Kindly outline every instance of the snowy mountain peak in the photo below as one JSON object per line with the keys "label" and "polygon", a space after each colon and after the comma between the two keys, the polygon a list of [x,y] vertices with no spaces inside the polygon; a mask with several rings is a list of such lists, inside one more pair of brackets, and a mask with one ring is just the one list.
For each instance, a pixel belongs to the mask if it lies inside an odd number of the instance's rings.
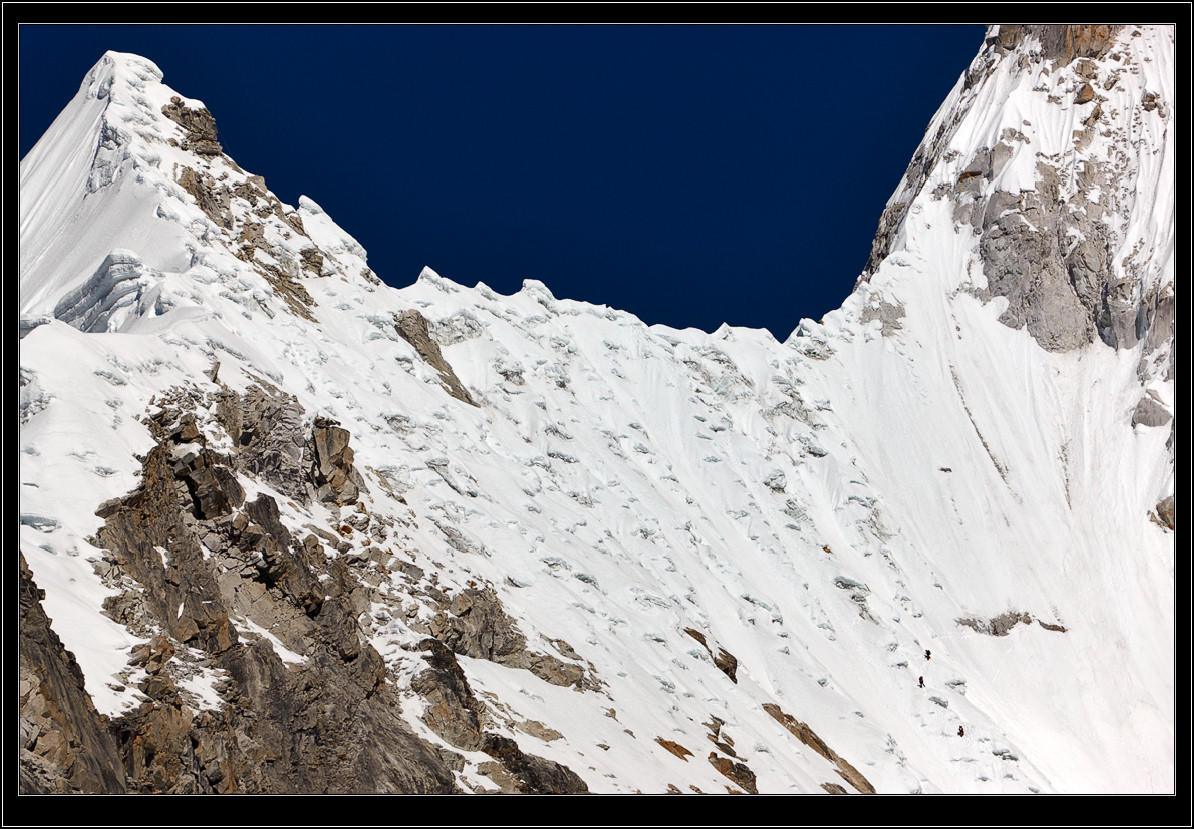
{"label": "snowy mountain peak", "polygon": [[385,286],[367,267],[365,250],[308,197],[289,207],[221,151],[212,113],[168,88],[151,62],[108,52],[21,167],[20,342],[21,782],[26,791],[1018,792],[1163,791],[1172,787],[1174,734],[1173,40],[1168,30],[1130,26],[1108,31],[997,27],[942,107],[882,217],[871,264],[841,308],[779,343],[768,332],[724,326],[714,333],[646,325],[627,312],[559,298],[535,279],[510,296],[454,283],[427,267],[402,291]]}
{"label": "snowy mountain peak", "polygon": [[862,281],[874,281],[883,262],[906,247],[909,226],[928,201],[944,201],[953,208],[949,220],[959,233],[971,233],[978,243],[969,260],[944,289],[969,291],[984,301],[1007,300],[999,320],[1014,328],[1024,327],[1045,349],[1061,351],[1079,348],[1097,338],[1115,348],[1130,348],[1147,338],[1151,354],[1172,339],[1174,222],[1173,205],[1165,195],[1173,176],[1173,31],[1162,27],[1106,26],[1005,26],[991,29],[984,47],[935,116],[899,187],[887,204]]}

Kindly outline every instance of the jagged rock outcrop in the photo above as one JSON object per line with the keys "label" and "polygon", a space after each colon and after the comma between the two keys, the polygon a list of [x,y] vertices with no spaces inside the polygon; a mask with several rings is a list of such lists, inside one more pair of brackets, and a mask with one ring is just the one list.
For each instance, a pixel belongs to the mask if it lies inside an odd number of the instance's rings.
{"label": "jagged rock outcrop", "polygon": [[710,752],[708,760],[721,774],[751,794],[758,794],[756,783],[756,774],[744,763],[736,762],[726,757],[722,757],[715,752]]}
{"label": "jagged rock outcrop", "polygon": [[1171,531],[1175,529],[1175,501],[1173,495],[1170,495],[1160,501],[1156,506],[1156,513],[1159,517],[1158,523],[1165,527]]}
{"label": "jagged rock outcrop", "polygon": [[248,473],[265,481],[278,491],[304,505],[310,500],[303,461],[307,439],[303,431],[304,411],[293,396],[255,383],[243,396],[227,391],[220,395],[217,412],[220,422],[237,446],[239,463]]}
{"label": "jagged rock outcrop", "polygon": [[163,106],[162,113],[183,128],[185,136],[181,144],[182,148],[203,156],[213,156],[222,154],[222,148],[219,142],[215,118],[206,107],[195,109],[188,107],[178,96],[174,96],[169,104]]}
{"label": "jagged rock outcrop", "polygon": [[426,318],[417,310],[411,309],[399,313],[395,318],[396,329],[400,336],[414,347],[421,358],[438,372],[447,391],[457,399],[474,406],[479,405],[460,381],[451,366],[443,356],[440,346],[431,336]]}
{"label": "jagged rock outcrop", "polygon": [[[236,459],[210,451],[193,415],[172,421],[166,409],[157,419],[162,442],[144,458],[141,486],[133,494],[101,508],[106,521],[96,540],[107,551],[103,577],[124,591],[107,604],[113,617],[152,640],[130,654],[130,681],[136,681],[145,702],[112,722],[129,790],[149,792],[313,792],[454,791],[455,781],[440,752],[412,735],[398,714],[399,702],[378,652],[363,641],[357,622],[359,588],[342,559],[329,560],[313,535],[300,543],[283,524],[276,501],[265,493],[247,501],[235,475]],[[197,675],[210,676],[221,702],[196,698],[188,681]],[[246,625],[248,630],[273,631],[267,638],[237,632]],[[106,782],[89,790],[112,791],[117,784]]]}
{"label": "jagged rock outcrop", "polygon": [[737,677],[738,660],[732,653],[719,646],[716,653],[712,649],[703,633],[692,628],[685,627],[684,632],[699,642],[706,650],[713,659],[716,667],[720,670],[736,684],[738,682]]}
{"label": "jagged rock outcrop", "polygon": [[233,220],[230,214],[231,200],[228,189],[217,185],[211,174],[187,166],[179,176],[179,185],[194,198],[201,210],[214,222],[226,228],[231,228]]}
{"label": "jagged rock outcrop", "polygon": [[831,748],[805,723],[786,713],[775,703],[765,703],[762,708],[791,733],[837,767],[837,773],[858,791],[867,794],[877,793],[874,786],[854,767]]}
{"label": "jagged rock outcrop", "polygon": [[[26,670],[22,686],[28,748],[22,772],[26,791],[255,792],[454,792],[453,770],[464,768],[458,755],[422,742],[405,725],[383,661],[363,637],[356,616],[369,605],[369,585],[357,581],[344,557],[328,558],[317,534],[298,537],[286,527],[275,498],[263,493],[248,499],[237,475],[249,471],[280,483],[299,477],[317,497],[342,505],[358,492],[348,431],[318,417],[306,448],[311,468],[299,466],[302,412],[293,399],[257,385],[241,396],[225,388],[216,395],[213,420],[201,424],[191,411],[200,401],[189,391],[168,395],[150,425],[159,442],[143,459],[141,483],[133,493],[103,504],[98,514],[106,520],[95,539],[106,555],[97,567],[105,582],[119,592],[105,603],[110,616],[148,641],[131,649],[124,681],[138,688],[142,703],[108,722],[91,709],[76,666],[74,695],[64,699],[85,713],[53,714],[64,691],[47,692],[45,659]],[[428,703],[424,721],[450,746],[489,754],[494,759],[479,769],[505,790],[534,793],[586,792],[587,786],[570,768],[523,752],[513,740],[483,728],[485,707],[474,695],[450,648],[428,638],[429,667],[413,679],[410,688]],[[531,671],[551,683],[581,687],[588,681],[583,667],[527,648],[526,641],[491,590],[468,590],[448,603],[440,634],[456,651]],[[83,748],[48,735],[89,722],[94,724]],[[212,449],[210,429],[226,428],[233,455]],[[54,634],[32,617],[21,628],[27,638]],[[219,702],[195,694],[197,676],[218,695]],[[529,730],[552,740],[561,735],[536,723],[526,723]],[[364,514],[348,518],[363,532],[372,524]],[[41,607],[32,601],[22,604],[35,614]]]}
{"label": "jagged rock outcrop", "polygon": [[[554,685],[588,688],[599,687],[597,680],[581,666],[545,653],[528,650],[526,638],[505,611],[493,589],[469,588],[455,595],[447,606],[447,613],[436,615],[429,632],[456,653],[526,670]],[[555,647],[574,659],[580,659],[566,642],[558,641]]]}
{"label": "jagged rock outcrop", "polygon": [[1162,426],[1171,421],[1173,417],[1153,392],[1149,393],[1139,400],[1133,412],[1131,421],[1133,426],[1140,425],[1152,427]]}
{"label": "jagged rock outcrop", "polygon": [[426,700],[426,708],[423,719],[434,732],[453,746],[468,751],[480,751],[484,743],[479,712],[483,707],[474,694],[452,651],[436,639],[427,639],[420,643],[420,650],[425,651],[428,667],[413,678],[411,688]]}
{"label": "jagged rock outcrop", "polygon": [[486,733],[483,750],[502,764],[507,771],[518,781],[518,792],[530,794],[561,794],[588,793],[588,787],[578,775],[566,766],[523,752],[513,739],[498,734]]}
{"label": "jagged rock outcrop", "polygon": [[363,486],[363,480],[353,466],[354,452],[349,446],[350,433],[331,420],[316,417],[311,442],[311,452],[313,459],[310,475],[318,500],[339,505],[355,504]]}
{"label": "jagged rock outcrop", "polygon": [[484,707],[474,694],[452,651],[436,639],[428,639],[420,643],[420,649],[427,654],[428,667],[414,678],[411,687],[423,697],[427,705],[423,719],[433,731],[454,747],[468,751],[480,751],[493,757],[495,763],[480,763],[479,770],[496,782],[503,791],[537,794],[556,794],[588,792],[587,786],[577,774],[565,766],[524,752],[513,739],[483,729],[482,714]]}
{"label": "jagged rock outcrop", "polygon": [[23,555],[18,553],[19,575],[19,644],[18,651],[20,763],[18,777],[19,790],[23,793],[125,792],[125,780],[116,743],[85,691],[83,675],[73,655],[63,647],[41,605],[42,592],[36,586]]}
{"label": "jagged rock outcrop", "polygon": [[1056,61],[1062,66],[1069,65],[1076,57],[1101,58],[1113,45],[1115,36],[1122,26],[1105,24],[1066,24],[1062,25],[1001,25],[997,34],[990,39],[997,48],[1005,52],[1013,51],[1029,37],[1036,37],[1041,45],[1041,55],[1046,59]]}

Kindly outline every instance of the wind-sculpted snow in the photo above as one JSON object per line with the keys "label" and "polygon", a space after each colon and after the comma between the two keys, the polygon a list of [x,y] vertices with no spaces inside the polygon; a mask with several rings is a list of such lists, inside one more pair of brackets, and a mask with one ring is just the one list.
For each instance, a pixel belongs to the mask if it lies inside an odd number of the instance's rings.
{"label": "wind-sculpted snow", "polygon": [[[1005,119],[1033,120],[1032,146],[1071,141],[1071,120],[1017,110],[1050,94],[1016,86],[1027,65],[1067,73],[1026,47],[999,51],[997,30],[938,118],[866,277],[839,309],[780,344],[767,332],[725,326],[713,333],[648,326],[626,312],[555,297],[545,284],[528,280],[514,296],[457,284],[428,268],[405,290],[385,288],[367,268],[364,250],[307,197],[293,210],[212,146],[214,122],[189,150],[178,119],[202,106],[176,97],[144,59],[110,53],[22,167],[21,547],[57,636],[76,657],[94,706],[113,723],[159,723],[167,697],[195,716],[188,733],[203,774],[168,777],[177,792],[324,785],[323,778],[237,771],[254,754],[253,717],[288,735],[287,752],[317,751],[316,686],[349,677],[349,707],[396,736],[427,771],[400,784],[435,791],[955,792],[1164,791],[1173,784],[1173,376],[1139,368],[1172,359],[1171,337],[1094,338],[1072,351],[1044,350],[1032,331],[1006,324],[1013,299],[992,290],[982,217],[1000,203],[1026,217],[1036,167],[995,140]],[[1117,239],[1139,238],[1138,221],[1171,228],[1172,186],[1149,160],[1151,131],[1137,144],[1091,139],[1138,158],[1137,194],[1119,207]],[[71,160],[104,144],[99,123],[135,107],[143,121],[105,187],[87,189],[94,167]],[[1166,31],[1125,27],[1098,67],[1118,54],[1173,67]],[[339,790],[381,785],[372,771],[399,767],[397,755],[371,749],[345,757]],[[1159,252],[1140,270],[1122,273],[1137,296],[1172,296],[1172,259]],[[153,492],[152,543],[132,531]],[[1095,204],[1096,194],[1068,181],[1067,197]],[[1112,88],[1134,96],[1138,76],[1126,71]],[[35,757],[57,756],[35,736],[23,748]],[[56,256],[68,230],[81,247]]]}
{"label": "wind-sculpted snow", "polygon": [[153,284],[151,279],[143,273],[142,264],[136,254],[128,251],[113,251],[104,260],[94,274],[86,283],[63,298],[54,308],[54,317],[87,333],[93,333],[119,329],[119,320],[115,315],[128,310],[133,317],[143,316],[131,308]]}

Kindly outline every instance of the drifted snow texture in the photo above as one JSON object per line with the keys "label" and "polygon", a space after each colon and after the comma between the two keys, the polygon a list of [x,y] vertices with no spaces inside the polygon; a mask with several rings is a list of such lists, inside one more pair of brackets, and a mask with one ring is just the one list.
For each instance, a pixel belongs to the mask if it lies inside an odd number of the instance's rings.
{"label": "drifted snow texture", "polygon": [[161,84],[160,70],[140,57],[108,53],[21,167],[20,783],[25,792],[1043,792],[1172,790],[1174,698],[1173,38],[1163,27],[995,27],[937,115],[881,219],[870,263],[843,307],[779,344],[764,331],[649,328],[626,313],[556,298],[537,281],[508,297],[425,272],[404,291],[386,289],[368,268],[364,249],[307,197],[292,209],[223,153],[212,113]]}

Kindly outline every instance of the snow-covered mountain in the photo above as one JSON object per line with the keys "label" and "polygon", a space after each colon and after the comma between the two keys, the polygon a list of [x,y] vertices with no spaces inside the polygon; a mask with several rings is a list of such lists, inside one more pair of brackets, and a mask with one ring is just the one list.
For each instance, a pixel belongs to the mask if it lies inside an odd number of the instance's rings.
{"label": "snow-covered mountain", "polygon": [[455,284],[426,268],[412,286],[394,291],[370,272],[363,248],[309,198],[292,208],[222,152],[212,113],[164,85],[158,67],[136,55],[106,53],[20,168],[20,338],[21,780],[25,791],[1060,792],[1174,790],[1174,31],[1163,27],[996,27],[937,114],[881,219],[870,263],[841,308],[779,343],[766,331],[724,327],[713,333],[648,326],[626,312],[561,299],[531,280],[513,297]]}

